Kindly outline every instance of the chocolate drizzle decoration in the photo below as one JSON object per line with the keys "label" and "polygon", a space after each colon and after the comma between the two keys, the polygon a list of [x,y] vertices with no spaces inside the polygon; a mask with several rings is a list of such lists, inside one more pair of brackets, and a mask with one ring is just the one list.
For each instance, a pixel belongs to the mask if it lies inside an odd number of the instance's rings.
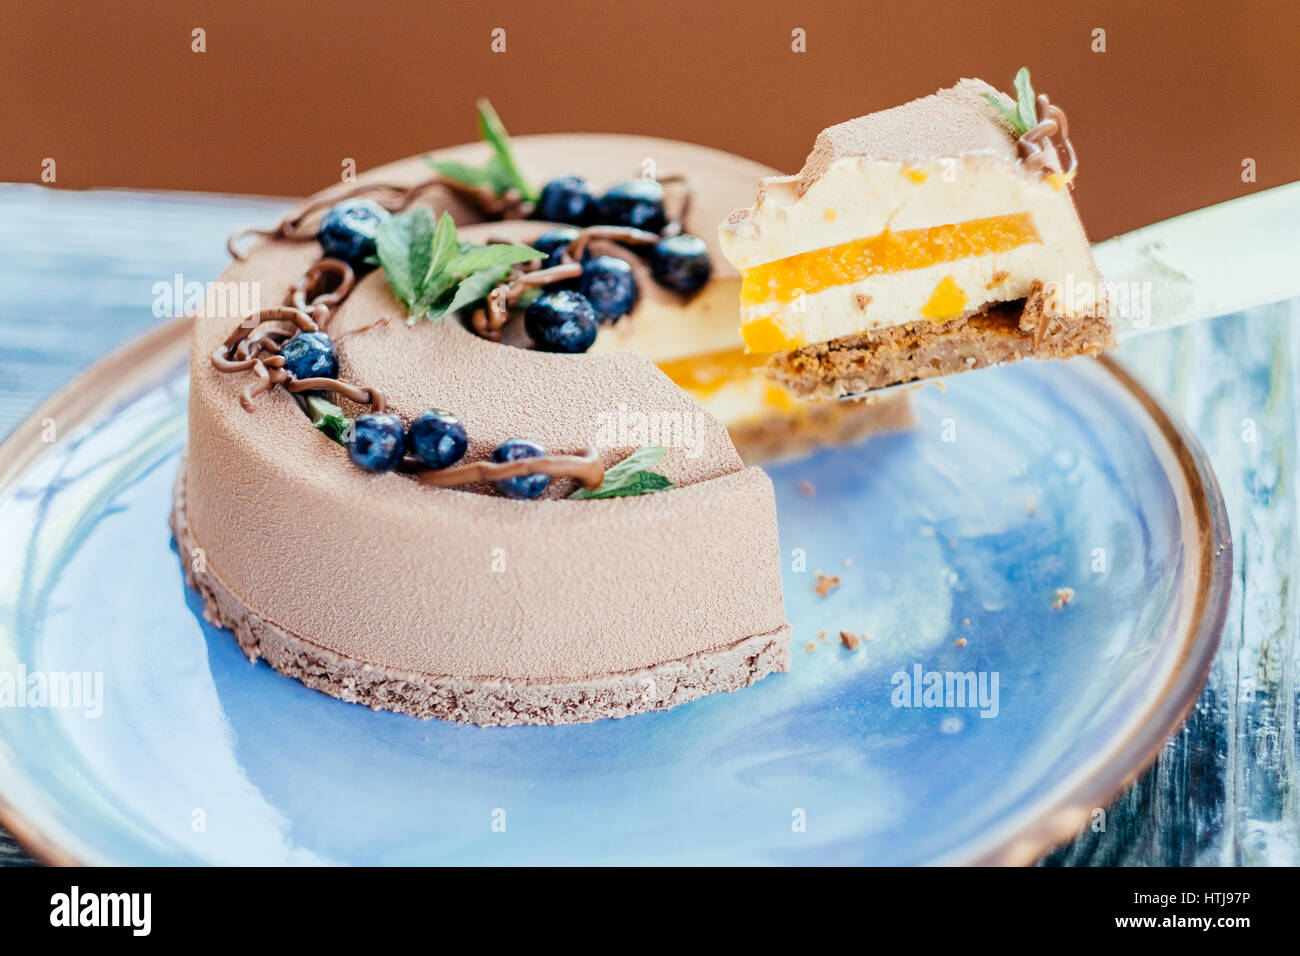
{"label": "chocolate drizzle decoration", "polygon": [[[300,332],[322,331],[328,324],[336,306],[344,300],[355,284],[355,274],[347,264],[330,258],[317,261],[291,288],[288,305],[264,309],[247,317],[210,356],[213,366],[223,374],[252,370],[257,378],[241,391],[240,402],[249,413],[256,410],[256,396],[280,384],[292,393],[321,390],[333,391],[381,413],[387,409],[386,398],[374,388],[359,386],[334,378],[295,378],[284,367],[284,359],[279,353],[285,342]],[[575,478],[587,489],[596,489],[604,481],[605,470],[598,450],[589,446],[582,456],[550,455],[505,462],[482,461],[457,465],[444,469],[421,469],[410,459],[404,459],[402,469],[426,484],[449,487],[535,474]]]}
{"label": "chocolate drizzle decoration", "polygon": [[626,246],[652,246],[662,239],[681,235],[691,208],[694,189],[691,179],[681,174],[673,174],[656,179],[661,186],[681,186],[681,196],[677,210],[659,234],[630,227],[599,225],[582,228],[561,253],[559,265],[543,268],[538,260],[517,265],[486,297],[484,308],[473,313],[470,323],[477,334],[492,341],[499,341],[511,309],[525,292],[557,282],[580,277],[582,270],[581,262],[588,245],[594,241],[614,242]]}
{"label": "chocolate drizzle decoration", "polygon": [[1051,103],[1046,95],[1039,93],[1036,98],[1036,114],[1040,121],[1017,139],[1019,153],[1027,169],[1034,172],[1050,172],[1048,147],[1056,158],[1063,176],[1072,178],[1077,169],[1077,157],[1068,136],[1068,123],[1064,111]]}
{"label": "chocolate drizzle decoration", "polygon": [[[281,350],[287,341],[301,332],[324,331],[339,306],[356,285],[356,274],[346,262],[322,257],[292,285],[285,304],[248,315],[211,356],[212,366],[222,373],[253,371],[255,379],[240,391],[241,406],[250,413],[256,410],[256,397],[280,384],[291,393],[326,390],[383,413],[387,409],[386,396],[372,388],[333,378],[296,379],[286,368]],[[679,208],[660,233],[626,227],[599,225],[583,228],[561,253],[559,265],[543,268],[536,260],[516,266],[486,297],[486,308],[475,311],[471,325],[479,335],[498,342],[510,310],[527,290],[580,276],[582,256],[592,241],[614,242],[627,246],[647,246],[683,232],[692,201],[692,184],[686,176],[674,175],[658,179],[661,184],[683,186]],[[315,240],[316,230],[305,225],[308,219],[341,201],[368,195],[391,213],[402,212],[429,190],[440,186],[468,199],[488,218],[503,220],[529,217],[534,205],[513,189],[498,197],[488,186],[472,186],[438,174],[405,187],[386,184],[364,184],[344,192],[308,202],[271,228],[247,228],[231,234],[226,247],[237,261],[247,258],[240,245],[250,235],[295,242]],[[575,479],[585,488],[593,491],[602,485],[606,472],[598,449],[588,446],[582,455],[548,455],[503,462],[484,460],[438,469],[424,468],[410,456],[403,459],[399,469],[428,485],[452,487],[536,474]],[[340,339],[389,322],[389,317],[334,337]]]}
{"label": "chocolate drizzle decoration", "polygon": [[598,451],[589,446],[581,456],[553,455],[519,459],[507,462],[480,461],[456,465],[445,469],[412,470],[422,483],[445,487],[500,480],[505,478],[537,474],[578,479],[585,489],[596,489],[604,480],[605,470]]}
{"label": "chocolate drizzle decoration", "polygon": [[659,234],[628,227],[606,226],[593,226],[582,229],[562,252],[559,265],[543,268],[535,261],[522,264],[513,269],[507,278],[487,295],[485,309],[475,311],[471,319],[472,326],[479,335],[493,341],[499,341],[502,329],[508,320],[510,309],[528,289],[541,287],[556,282],[579,277],[582,273],[581,258],[588,244],[594,240],[614,241],[624,245],[653,245],[663,237]]}
{"label": "chocolate drizzle decoration", "polygon": [[[279,354],[285,342],[300,332],[324,331],[336,308],[355,286],[355,273],[345,262],[327,258],[316,261],[291,288],[286,305],[265,309],[248,316],[211,355],[211,363],[223,374],[252,370],[256,378],[240,392],[241,406],[250,413],[256,410],[256,397],[279,384],[292,393],[322,390],[332,391],[381,413],[387,409],[386,397],[371,387],[354,385],[336,378],[315,377],[298,380],[284,368],[285,359]],[[408,457],[401,468],[422,482],[443,488],[535,474],[577,479],[587,490],[600,487],[606,472],[598,451],[589,446],[582,456],[550,455],[505,462],[479,461],[438,470],[420,468]]]}
{"label": "chocolate drizzle decoration", "polygon": [[434,175],[407,186],[378,183],[360,184],[349,190],[311,201],[288,215],[273,227],[264,228],[250,227],[233,232],[228,239],[227,248],[233,258],[244,261],[246,254],[242,248],[243,241],[250,236],[259,236],[275,240],[298,242],[313,241],[317,231],[304,225],[308,219],[344,200],[361,197],[371,198],[391,213],[401,212],[409,207],[424,193],[436,187],[444,188],[471,201],[487,218],[502,219],[526,218],[532,211],[534,203],[524,199],[516,189],[499,196],[488,186],[472,186],[442,175]]}
{"label": "chocolate drizzle decoration", "polygon": [[245,318],[210,357],[213,365],[219,372],[228,373],[252,370],[257,378],[240,392],[241,406],[250,413],[256,409],[256,397],[279,384],[292,393],[326,389],[339,393],[360,404],[370,405],[377,413],[386,410],[386,398],[376,390],[331,378],[296,379],[284,367],[284,358],[279,354],[285,342],[300,332],[323,331],[336,308],[355,285],[355,275],[350,266],[339,260],[321,258],[294,285],[289,294],[289,304],[262,310]]}

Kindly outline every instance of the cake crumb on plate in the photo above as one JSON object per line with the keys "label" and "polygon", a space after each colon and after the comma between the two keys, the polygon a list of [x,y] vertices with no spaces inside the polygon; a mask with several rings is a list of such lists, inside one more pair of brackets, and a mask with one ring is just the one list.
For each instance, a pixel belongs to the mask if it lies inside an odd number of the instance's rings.
{"label": "cake crumb on plate", "polygon": [[841,584],[841,578],[837,576],[827,575],[820,571],[816,571],[817,577],[817,582],[815,588],[817,594],[824,597]]}
{"label": "cake crumb on plate", "polygon": [[1072,601],[1075,593],[1073,589],[1068,587],[1063,587],[1056,590],[1056,598],[1053,604],[1054,609],[1059,610]]}
{"label": "cake crumb on plate", "polygon": [[860,640],[858,636],[845,630],[840,630],[840,638],[844,647],[850,650],[856,650],[860,645]]}

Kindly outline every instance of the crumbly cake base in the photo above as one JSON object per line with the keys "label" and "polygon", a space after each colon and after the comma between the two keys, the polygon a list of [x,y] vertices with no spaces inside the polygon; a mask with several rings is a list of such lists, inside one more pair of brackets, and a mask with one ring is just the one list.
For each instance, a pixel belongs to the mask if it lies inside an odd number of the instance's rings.
{"label": "crumbly cake base", "polygon": [[895,384],[945,376],[1029,358],[1056,359],[1098,354],[1116,345],[1113,327],[1106,312],[1063,319],[1048,315],[1039,289],[1027,299],[998,304],[985,311],[969,314],[940,325],[924,322],[861,333],[779,354],[765,364],[764,373],[803,398],[833,399]]}
{"label": "crumbly cake base", "polygon": [[203,597],[205,618],[217,626],[231,630],[245,654],[253,661],[262,658],[275,670],[329,696],[375,709],[389,710],[424,719],[433,718],[490,726],[572,724],[671,708],[713,693],[747,687],[770,673],[788,671],[790,663],[790,626],[748,638],[729,646],[649,667],[583,679],[552,682],[431,675],[385,667],[346,657],[260,618],[241,602],[210,567],[195,571],[188,557],[198,545],[187,521],[185,502],[186,465],[183,459],[176,478],[170,523],[187,581]]}
{"label": "crumbly cake base", "polygon": [[803,456],[823,446],[854,444],[876,434],[909,428],[915,421],[907,395],[898,395],[878,400],[840,401],[810,403],[796,415],[769,416],[752,422],[728,427],[737,450],[748,465],[777,461]]}

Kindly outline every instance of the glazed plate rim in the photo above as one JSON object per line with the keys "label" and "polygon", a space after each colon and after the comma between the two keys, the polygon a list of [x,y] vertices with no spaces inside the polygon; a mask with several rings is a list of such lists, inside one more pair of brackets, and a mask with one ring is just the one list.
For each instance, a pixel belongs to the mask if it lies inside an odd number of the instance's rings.
{"label": "glazed plate rim", "polygon": [[[1230,597],[1233,560],[1226,508],[1216,479],[1198,442],[1115,360],[1104,357],[1094,360],[1136,399],[1158,434],[1164,438],[1172,465],[1188,490],[1196,526],[1194,538],[1198,543],[1195,602],[1164,686],[1150,695],[1146,712],[1133,722],[1136,730],[1114,741],[1093,763],[1060,780],[1032,805],[983,837],[951,852],[935,862],[985,865],[1029,864],[1083,828],[1093,807],[1105,806],[1152,763],[1168,738],[1177,731],[1202,690],[1220,642]],[[138,392],[143,382],[155,382],[184,364],[188,351],[190,319],[170,321],[121,347],[85,371],[40,406],[0,446],[0,496],[8,493],[48,447],[39,440],[43,419],[56,418],[65,430],[100,420]],[[64,847],[56,834],[42,831],[17,804],[0,791],[0,823],[35,856],[49,863],[65,865],[84,863]]]}

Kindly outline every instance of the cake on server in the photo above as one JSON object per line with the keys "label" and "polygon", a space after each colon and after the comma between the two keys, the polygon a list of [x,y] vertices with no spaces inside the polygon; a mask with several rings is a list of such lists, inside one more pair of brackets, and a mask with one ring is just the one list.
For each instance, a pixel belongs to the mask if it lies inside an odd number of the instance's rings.
{"label": "cake on server", "polygon": [[729,216],[719,229],[722,252],[741,275],[742,335],[750,354],[765,357],[765,374],[797,396],[835,397],[1027,358],[1060,358],[1099,352],[1115,344],[1106,297],[1070,194],[1077,166],[1064,114],[1043,96],[1034,96],[1026,71],[1020,71],[1015,100],[979,80],[965,79],[950,89],[824,130],[798,175],[763,178],[755,203]]}

